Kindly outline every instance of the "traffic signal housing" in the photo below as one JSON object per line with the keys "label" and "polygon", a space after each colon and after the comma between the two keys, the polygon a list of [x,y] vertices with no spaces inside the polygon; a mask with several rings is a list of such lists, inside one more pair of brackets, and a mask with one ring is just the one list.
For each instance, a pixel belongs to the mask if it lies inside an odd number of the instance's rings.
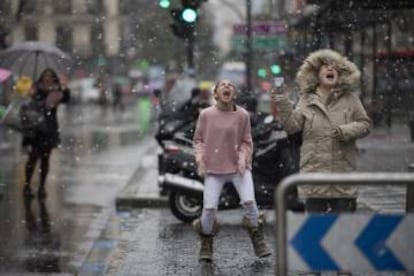
{"label": "traffic signal housing", "polygon": [[267,71],[266,68],[258,68],[257,71],[257,75],[259,78],[266,79],[267,75]]}
{"label": "traffic signal housing", "polygon": [[181,15],[183,20],[188,23],[194,23],[197,21],[198,17],[198,9],[201,3],[201,1],[199,0],[181,0],[182,6],[182,11]]}
{"label": "traffic signal housing", "polygon": [[[198,9],[202,2],[206,2],[206,0],[181,0],[181,8],[170,9],[170,12],[174,20],[174,21],[171,25],[172,30],[175,35],[181,38],[186,39],[194,39],[194,29],[196,24],[199,17],[199,13]],[[170,0],[163,0],[166,1],[172,1]],[[158,1],[164,1],[160,0]]]}
{"label": "traffic signal housing", "polygon": [[273,64],[264,66],[265,67],[261,67],[257,68],[256,75],[261,79],[267,79],[268,77],[275,76],[282,74],[282,66],[276,63]]}
{"label": "traffic signal housing", "polygon": [[197,11],[191,8],[186,8],[181,11],[181,17],[185,22],[190,24],[195,23],[198,17]]}
{"label": "traffic signal housing", "polygon": [[278,64],[272,64],[270,67],[271,71],[273,75],[278,75],[282,73],[282,69],[280,65]]}
{"label": "traffic signal housing", "polygon": [[169,0],[159,0],[158,3],[160,7],[164,9],[168,9],[171,5],[171,1]]}
{"label": "traffic signal housing", "polygon": [[183,39],[189,39],[193,38],[194,34],[194,22],[186,21],[192,18],[187,18],[187,20],[184,19],[184,14],[183,16],[184,9],[171,9],[170,11],[172,18],[173,16],[174,21],[171,25],[172,30],[174,34],[175,35]]}

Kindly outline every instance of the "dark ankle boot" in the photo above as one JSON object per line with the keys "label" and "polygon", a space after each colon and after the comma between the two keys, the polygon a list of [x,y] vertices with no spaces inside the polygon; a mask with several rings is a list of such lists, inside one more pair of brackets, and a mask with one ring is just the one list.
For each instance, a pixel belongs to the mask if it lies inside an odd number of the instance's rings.
{"label": "dark ankle boot", "polygon": [[219,229],[218,223],[216,221],[214,224],[212,233],[209,235],[202,233],[201,223],[200,219],[196,219],[193,223],[193,227],[196,232],[198,233],[200,241],[199,261],[203,261],[212,262],[213,252],[213,240]]}
{"label": "dark ankle boot", "polygon": [[244,226],[247,230],[251,239],[254,249],[255,255],[260,258],[262,258],[267,257],[271,255],[271,251],[267,248],[264,238],[262,230],[262,222],[260,221],[258,226],[255,226],[251,225],[250,221],[245,217],[243,219],[243,224]]}
{"label": "dark ankle boot", "polygon": [[29,198],[33,198],[34,196],[34,195],[29,184],[25,184],[23,189],[23,193],[24,197]]}
{"label": "dark ankle boot", "polygon": [[38,192],[38,197],[41,199],[45,199],[47,196],[47,194],[44,186],[43,185],[39,187]]}

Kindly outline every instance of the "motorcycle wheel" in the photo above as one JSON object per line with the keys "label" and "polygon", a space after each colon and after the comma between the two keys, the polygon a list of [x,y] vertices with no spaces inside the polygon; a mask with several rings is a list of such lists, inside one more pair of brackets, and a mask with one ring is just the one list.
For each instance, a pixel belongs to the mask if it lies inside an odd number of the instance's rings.
{"label": "motorcycle wheel", "polygon": [[189,223],[201,216],[202,208],[202,200],[195,197],[189,196],[180,192],[170,192],[169,197],[169,205],[172,212],[175,217],[184,222]]}

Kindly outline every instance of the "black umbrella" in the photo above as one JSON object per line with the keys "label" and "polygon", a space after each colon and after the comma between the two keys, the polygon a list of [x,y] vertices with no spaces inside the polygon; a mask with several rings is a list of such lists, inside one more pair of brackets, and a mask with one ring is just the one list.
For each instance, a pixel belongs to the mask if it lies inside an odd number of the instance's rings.
{"label": "black umbrella", "polygon": [[60,49],[52,44],[40,41],[27,41],[18,43],[5,50],[0,52],[0,67],[6,68],[19,75],[26,75],[32,77],[33,81],[37,79],[42,71],[47,68],[52,68],[58,73],[67,75],[70,71],[73,64],[72,59]]}

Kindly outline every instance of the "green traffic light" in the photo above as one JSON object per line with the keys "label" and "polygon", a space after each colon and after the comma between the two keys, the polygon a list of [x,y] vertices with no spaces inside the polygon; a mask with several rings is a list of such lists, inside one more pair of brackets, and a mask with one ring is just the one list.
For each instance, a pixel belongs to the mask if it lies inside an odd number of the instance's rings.
{"label": "green traffic light", "polygon": [[272,73],[272,74],[277,75],[281,73],[282,71],[281,66],[277,64],[273,64],[273,66],[272,64],[270,68]]}
{"label": "green traffic light", "polygon": [[198,16],[196,11],[193,9],[189,8],[185,8],[182,12],[182,16],[181,14],[183,20],[188,23],[194,23],[196,21],[197,17]]}
{"label": "green traffic light", "polygon": [[169,8],[171,3],[170,4],[170,0],[159,0],[159,5],[160,7],[165,9]]}
{"label": "green traffic light", "polygon": [[264,79],[265,77],[266,79],[267,73],[265,68],[264,68],[259,68],[257,71],[257,76]]}

